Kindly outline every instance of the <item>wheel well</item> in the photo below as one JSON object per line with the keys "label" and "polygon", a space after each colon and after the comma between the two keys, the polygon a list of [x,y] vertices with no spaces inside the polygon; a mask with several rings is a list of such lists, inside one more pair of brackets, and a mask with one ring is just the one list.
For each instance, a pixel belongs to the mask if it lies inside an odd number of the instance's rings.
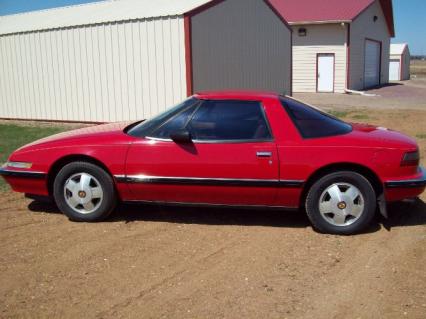
{"label": "wheel well", "polygon": [[103,169],[112,177],[112,175],[108,169],[103,163],[96,159],[92,157],[85,155],[68,155],[56,161],[51,167],[48,173],[47,180],[48,192],[51,197],[53,193],[53,184],[56,176],[62,167],[72,162],[80,161],[85,162],[91,163],[100,167]]}
{"label": "wheel well", "polygon": [[336,164],[332,164],[321,168],[314,172],[308,179],[305,183],[303,188],[300,205],[302,207],[304,207],[306,197],[308,192],[311,187],[317,180],[326,175],[338,171],[352,171],[358,173],[368,179],[372,186],[375,191],[377,197],[383,193],[383,184],[375,173],[370,169],[362,165],[350,163],[340,163]]}

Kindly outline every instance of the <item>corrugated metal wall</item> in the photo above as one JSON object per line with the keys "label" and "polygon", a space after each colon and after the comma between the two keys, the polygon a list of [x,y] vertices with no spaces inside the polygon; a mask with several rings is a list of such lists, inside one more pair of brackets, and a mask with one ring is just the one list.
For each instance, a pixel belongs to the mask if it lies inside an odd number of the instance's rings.
{"label": "corrugated metal wall", "polygon": [[207,10],[197,14],[191,18],[193,75],[193,85],[194,91],[229,89],[245,89],[268,90],[290,94],[291,88],[291,31],[269,7],[264,1],[256,0],[228,0],[212,7]]}
{"label": "corrugated metal wall", "polygon": [[[381,69],[381,79],[380,83],[384,84],[389,82],[389,67],[390,45],[390,36],[389,31],[382,8],[378,0],[376,0],[374,4],[360,14],[351,24],[350,59],[350,88],[356,90],[360,90],[364,89],[364,74],[365,52],[365,39],[370,39],[382,42]],[[374,16],[379,17],[375,23]]]}
{"label": "corrugated metal wall", "polygon": [[184,29],[182,16],[160,18],[101,24],[82,27],[23,33],[0,36],[0,118],[12,118],[85,121],[114,121],[149,118],[186,97]]}

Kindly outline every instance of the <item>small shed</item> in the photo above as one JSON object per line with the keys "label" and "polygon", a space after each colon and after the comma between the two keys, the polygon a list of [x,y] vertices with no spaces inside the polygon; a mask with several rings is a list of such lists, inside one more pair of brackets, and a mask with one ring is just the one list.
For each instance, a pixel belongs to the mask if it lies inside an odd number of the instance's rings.
{"label": "small shed", "polygon": [[388,71],[390,38],[394,36],[394,26],[392,0],[323,0],[271,0],[271,2],[284,16],[293,29],[293,92],[329,92],[344,93],[346,89],[355,90],[362,90],[387,83],[389,78]]}
{"label": "small shed", "polygon": [[411,60],[408,44],[405,43],[401,44],[391,44],[390,49],[389,79],[391,81],[401,81],[410,79],[410,58]]}
{"label": "small shed", "polygon": [[268,90],[291,94],[291,29],[277,10],[266,0],[111,0],[0,17],[0,84],[0,118],[101,122],[150,118],[199,90],[242,89]]}

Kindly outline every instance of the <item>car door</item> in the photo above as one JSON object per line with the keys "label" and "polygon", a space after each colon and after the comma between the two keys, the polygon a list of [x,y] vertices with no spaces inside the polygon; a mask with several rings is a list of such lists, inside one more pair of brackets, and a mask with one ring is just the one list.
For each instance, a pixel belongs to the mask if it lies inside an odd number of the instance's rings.
{"label": "car door", "polygon": [[[148,135],[132,144],[128,153],[126,171],[130,188],[135,200],[236,205],[272,205],[276,196],[279,174],[277,150],[261,102],[249,101],[202,100],[182,111],[158,126]],[[169,136],[182,131],[191,134],[191,141],[173,141]]]}

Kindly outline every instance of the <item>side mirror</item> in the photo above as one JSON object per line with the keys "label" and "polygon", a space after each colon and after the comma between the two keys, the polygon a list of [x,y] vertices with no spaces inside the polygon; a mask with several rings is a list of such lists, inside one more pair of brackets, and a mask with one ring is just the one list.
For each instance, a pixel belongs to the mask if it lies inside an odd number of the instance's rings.
{"label": "side mirror", "polygon": [[185,130],[179,130],[170,133],[170,137],[174,142],[179,143],[190,143],[192,140],[190,132],[189,132]]}

